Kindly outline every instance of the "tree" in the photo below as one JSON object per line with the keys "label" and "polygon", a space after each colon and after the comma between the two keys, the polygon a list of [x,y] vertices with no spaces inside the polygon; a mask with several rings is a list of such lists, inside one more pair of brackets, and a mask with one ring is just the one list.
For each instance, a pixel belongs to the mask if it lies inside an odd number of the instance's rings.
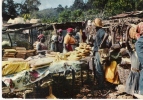
{"label": "tree", "polygon": [[39,0],[25,0],[24,4],[22,4],[21,9],[21,14],[27,14],[31,13],[35,11],[38,11],[40,9],[38,8],[41,4]]}
{"label": "tree", "polygon": [[19,14],[19,9],[21,4],[17,3],[13,3],[15,2],[12,0],[3,0],[2,5],[2,14],[3,20],[7,21],[9,18],[14,18],[18,16]]}
{"label": "tree", "polygon": [[57,8],[57,10],[59,13],[63,11],[64,9],[60,3]]}
{"label": "tree", "polygon": [[71,21],[71,11],[69,10],[65,10],[59,14],[59,18],[58,21],[61,22],[66,22]]}

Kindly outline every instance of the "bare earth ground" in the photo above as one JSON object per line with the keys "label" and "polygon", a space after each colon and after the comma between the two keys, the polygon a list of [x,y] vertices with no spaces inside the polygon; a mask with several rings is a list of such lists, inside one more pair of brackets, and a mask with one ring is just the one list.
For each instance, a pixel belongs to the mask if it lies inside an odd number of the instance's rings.
{"label": "bare earth ground", "polygon": [[[98,85],[97,84],[96,80],[93,79],[93,74],[91,73],[89,74],[89,78],[87,78],[87,74],[85,70],[83,73],[83,85],[82,83],[80,75],[80,73],[76,74],[75,83],[76,84],[72,85],[73,81],[72,81],[70,73],[66,78],[64,75],[61,75],[53,76],[52,89],[52,93],[57,97],[55,98],[64,99],[71,99],[69,98],[76,99],[136,99],[136,97],[129,95],[123,92],[118,92],[120,91],[116,90],[117,85],[114,85],[110,83],[106,82],[105,83],[105,87],[102,89],[96,89],[94,88]],[[38,91],[30,95],[32,96],[26,97],[27,98],[43,98],[47,99],[46,98],[44,94],[44,93],[48,94],[48,88],[44,88],[46,89],[42,89],[36,90]],[[21,91],[12,93],[7,93],[3,91],[2,96],[4,98],[23,98],[23,92],[25,91]]]}

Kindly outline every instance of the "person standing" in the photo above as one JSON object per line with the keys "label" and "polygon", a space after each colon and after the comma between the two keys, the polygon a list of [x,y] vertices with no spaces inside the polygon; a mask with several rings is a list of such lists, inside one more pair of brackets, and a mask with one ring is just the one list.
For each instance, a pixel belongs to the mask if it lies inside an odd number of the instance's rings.
{"label": "person standing", "polygon": [[76,41],[73,36],[73,28],[68,28],[67,31],[67,33],[65,37],[64,38],[64,48],[63,52],[67,52],[72,51],[74,50],[74,46],[76,42]]}
{"label": "person standing", "polygon": [[83,42],[82,38],[82,34],[80,29],[81,28],[77,27],[75,29],[76,34],[75,38],[77,39],[77,43],[82,43]]}
{"label": "person standing", "polygon": [[102,27],[102,20],[98,18],[97,17],[94,21],[95,26],[96,30],[96,35],[94,43],[94,47],[93,52],[94,57],[95,71],[96,74],[95,75],[96,81],[97,79],[98,86],[96,86],[97,88],[102,89],[104,86],[104,74],[103,67],[100,61],[100,53],[98,52],[100,48],[100,46],[103,40],[105,33],[104,29]]}
{"label": "person standing", "polygon": [[89,43],[89,36],[91,32],[92,28],[92,22],[93,21],[89,20],[87,21],[87,25],[85,29],[85,34],[87,38],[86,41],[86,43]]}
{"label": "person standing", "polygon": [[140,34],[136,34],[137,40],[135,44],[135,48],[137,53],[138,58],[141,64],[140,70],[139,73],[140,71],[139,85],[139,94],[143,95],[143,22],[140,22],[137,26],[137,33],[138,33]]}
{"label": "person standing", "polygon": [[[139,65],[141,65],[138,58],[137,53],[135,49],[136,48],[132,48],[129,43],[129,39],[127,39],[126,43],[129,55],[130,55],[131,65],[131,70],[129,74],[127,79],[126,80],[126,84],[125,89],[126,93],[133,95],[134,93],[138,93],[139,75],[140,77],[139,72],[141,66]],[[134,36],[138,33],[133,33],[133,31],[131,32],[135,35],[132,37],[130,36],[131,39],[133,39],[137,40],[136,36],[134,39]]]}
{"label": "person standing", "polygon": [[62,29],[59,29],[58,32],[58,45],[57,49],[58,47],[58,52],[62,53],[63,51],[63,46],[64,36],[62,34]]}
{"label": "person standing", "polygon": [[57,52],[57,36],[58,36],[56,32],[54,31],[52,32],[51,43],[51,51]]}
{"label": "person standing", "polygon": [[43,43],[45,43],[45,36],[42,34],[41,33],[38,37],[39,41],[40,42],[36,44],[36,49],[38,54],[40,54],[45,55],[46,53],[45,49],[46,50],[47,50],[47,46]]}

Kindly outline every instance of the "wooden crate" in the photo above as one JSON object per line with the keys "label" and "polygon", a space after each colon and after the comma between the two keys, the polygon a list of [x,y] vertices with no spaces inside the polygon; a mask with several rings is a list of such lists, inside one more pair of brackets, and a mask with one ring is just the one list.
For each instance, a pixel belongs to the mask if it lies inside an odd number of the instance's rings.
{"label": "wooden crate", "polygon": [[17,53],[16,56],[16,58],[21,58],[25,59],[26,57],[26,48],[24,47],[17,47],[15,48]]}
{"label": "wooden crate", "polygon": [[16,52],[16,50],[14,49],[4,49],[4,53],[3,57],[5,58],[9,58],[10,57],[15,58]]}

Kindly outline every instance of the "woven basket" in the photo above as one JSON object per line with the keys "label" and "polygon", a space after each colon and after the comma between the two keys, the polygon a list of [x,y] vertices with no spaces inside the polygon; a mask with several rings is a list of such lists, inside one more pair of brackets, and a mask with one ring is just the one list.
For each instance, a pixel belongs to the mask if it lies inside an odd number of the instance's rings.
{"label": "woven basket", "polygon": [[131,66],[130,64],[123,65],[119,65],[118,63],[117,68],[119,76],[120,82],[125,85],[126,83],[127,78],[130,72]]}

